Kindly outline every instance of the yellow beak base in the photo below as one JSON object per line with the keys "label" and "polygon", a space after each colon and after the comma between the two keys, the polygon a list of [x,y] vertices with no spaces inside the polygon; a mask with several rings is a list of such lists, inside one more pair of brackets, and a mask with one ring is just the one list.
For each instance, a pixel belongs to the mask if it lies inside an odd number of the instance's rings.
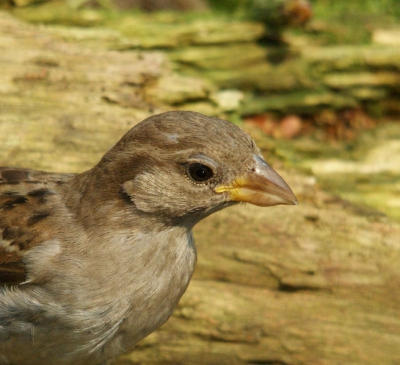
{"label": "yellow beak base", "polygon": [[216,193],[228,193],[231,200],[235,201],[251,203],[251,204],[264,207],[282,204],[287,205],[294,205],[298,203],[294,194],[290,188],[282,178],[268,165],[263,160],[262,163],[258,163],[256,168],[244,175],[238,177],[228,185],[220,185],[215,188]]}

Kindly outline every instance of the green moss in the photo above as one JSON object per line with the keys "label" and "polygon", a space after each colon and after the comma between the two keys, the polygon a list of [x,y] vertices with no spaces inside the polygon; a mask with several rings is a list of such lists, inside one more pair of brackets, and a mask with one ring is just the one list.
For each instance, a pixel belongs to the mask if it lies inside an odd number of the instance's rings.
{"label": "green moss", "polygon": [[400,17],[400,9],[398,0],[356,0],[352,1],[344,0],[313,0],[312,3],[314,15],[310,28],[315,33],[319,42],[323,42],[331,44],[352,44],[369,43],[371,38],[371,31],[375,28],[392,26],[398,24]]}

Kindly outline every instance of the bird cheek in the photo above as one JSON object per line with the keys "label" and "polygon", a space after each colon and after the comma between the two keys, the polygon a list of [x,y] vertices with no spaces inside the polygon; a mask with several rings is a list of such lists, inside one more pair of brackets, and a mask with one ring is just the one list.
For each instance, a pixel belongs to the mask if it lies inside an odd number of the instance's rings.
{"label": "bird cheek", "polygon": [[135,205],[138,210],[149,213],[154,211],[154,207],[146,196],[147,194],[139,188],[137,184],[133,181],[126,181],[122,186],[122,188],[124,192],[129,198],[131,203]]}
{"label": "bird cheek", "polygon": [[147,172],[136,176],[134,180],[125,181],[122,186],[124,192],[129,196],[132,203],[140,210],[144,212],[159,215],[164,215],[166,219],[184,215],[191,207],[191,197],[190,192],[186,191],[179,183],[173,184],[170,179],[166,179],[167,174],[152,172]]}

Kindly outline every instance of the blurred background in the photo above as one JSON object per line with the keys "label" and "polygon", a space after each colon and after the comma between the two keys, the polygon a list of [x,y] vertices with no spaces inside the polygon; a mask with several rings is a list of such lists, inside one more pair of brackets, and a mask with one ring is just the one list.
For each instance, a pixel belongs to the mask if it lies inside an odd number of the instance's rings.
{"label": "blurred background", "polygon": [[68,0],[62,1],[0,0],[0,165],[28,167],[49,171],[79,172],[91,167],[128,129],[149,115],[169,110],[192,110],[230,120],[254,136],[265,157],[283,176],[299,198],[300,206],[265,209],[243,206],[218,213],[199,225],[195,232],[199,256],[195,277],[172,318],[158,331],[141,342],[135,352],[119,360],[118,364],[216,364],[323,364],[400,364],[400,135],[400,0]]}

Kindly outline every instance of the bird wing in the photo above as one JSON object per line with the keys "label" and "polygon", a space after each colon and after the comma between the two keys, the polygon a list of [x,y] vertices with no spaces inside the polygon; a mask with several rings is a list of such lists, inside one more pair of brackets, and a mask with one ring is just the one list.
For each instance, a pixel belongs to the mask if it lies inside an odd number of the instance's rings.
{"label": "bird wing", "polygon": [[23,282],[27,276],[23,259],[24,254],[37,245],[50,240],[55,233],[55,228],[48,227],[47,218],[51,216],[60,200],[56,189],[66,182],[73,174],[56,174],[26,169],[0,167],[0,284],[17,284]]}

